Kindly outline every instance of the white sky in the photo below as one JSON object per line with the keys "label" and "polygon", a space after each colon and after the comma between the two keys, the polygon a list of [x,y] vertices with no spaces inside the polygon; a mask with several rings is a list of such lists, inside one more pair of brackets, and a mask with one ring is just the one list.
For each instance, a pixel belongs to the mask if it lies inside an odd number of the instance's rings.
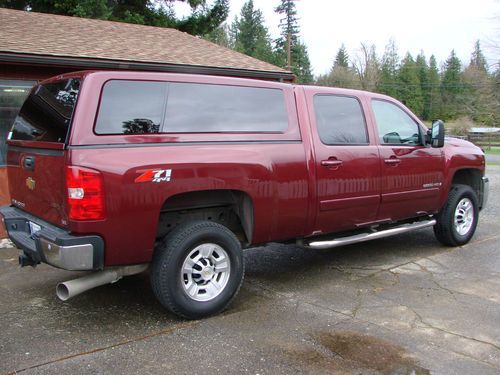
{"label": "white sky", "polygon": [[[395,38],[400,57],[408,51],[415,57],[422,49],[428,59],[434,53],[439,64],[445,61],[453,48],[463,63],[468,64],[475,40],[480,39],[483,51],[489,64],[500,61],[500,0],[367,0],[298,0],[297,7],[302,40],[307,45],[314,75],[327,73],[340,46],[344,43],[352,59],[361,43],[375,44],[379,57],[383,54],[384,49],[390,38]],[[254,6],[262,11],[266,20],[266,24],[273,39],[278,36],[279,16],[273,11],[281,0],[254,0]],[[245,0],[230,0],[231,11],[227,21],[231,23],[235,16],[239,14]],[[186,8],[182,5],[175,5],[180,16]]]}

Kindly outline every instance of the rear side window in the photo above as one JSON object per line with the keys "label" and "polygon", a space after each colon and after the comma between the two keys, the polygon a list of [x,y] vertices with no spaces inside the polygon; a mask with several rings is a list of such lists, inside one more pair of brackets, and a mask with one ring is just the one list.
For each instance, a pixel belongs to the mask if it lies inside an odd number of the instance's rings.
{"label": "rear side window", "polygon": [[283,91],[278,89],[274,89],[205,84],[128,81],[113,80],[105,83],[95,129],[97,134],[132,134],[155,133],[199,133],[222,132],[284,132],[288,127],[288,118]]}
{"label": "rear side window", "polygon": [[68,133],[69,127],[79,91],[80,85],[80,79],[70,79],[36,86],[27,98],[14,122],[10,139],[36,141],[64,143]]}
{"label": "rear side window", "polygon": [[281,132],[286,130],[288,126],[288,121],[283,92],[277,89],[258,88],[234,86],[212,85],[181,83],[170,83],[165,122],[165,132]]}
{"label": "rear side window", "polygon": [[360,103],[356,98],[350,97],[331,95],[316,95],[314,98],[314,105],[318,132],[321,140],[325,145],[346,144],[367,144],[368,140],[365,121]]}
{"label": "rear side window", "polygon": [[123,81],[114,80],[106,83],[103,92],[95,129],[97,134],[138,134],[159,133],[164,111],[167,83],[161,82]]}

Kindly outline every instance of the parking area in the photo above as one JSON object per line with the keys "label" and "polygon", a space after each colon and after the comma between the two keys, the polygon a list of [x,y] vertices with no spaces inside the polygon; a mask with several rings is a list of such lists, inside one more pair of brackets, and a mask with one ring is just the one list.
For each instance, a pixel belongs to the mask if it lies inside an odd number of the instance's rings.
{"label": "parking area", "polygon": [[430,228],[381,240],[324,251],[318,251],[277,244],[245,251],[246,278],[240,294],[229,310],[218,316],[200,321],[183,321],[163,310],[152,295],[147,274],[128,277],[114,284],[95,289],[64,303],[55,297],[55,284],[79,275],[45,266],[20,269],[17,263],[17,249],[0,249],[0,373],[68,374],[73,373],[132,373],[193,374],[216,373],[282,374],[298,373],[325,374],[499,374],[500,365],[500,165],[487,168],[491,183],[489,206],[481,213],[479,227],[473,240],[465,246],[457,248],[442,247],[435,239]]}

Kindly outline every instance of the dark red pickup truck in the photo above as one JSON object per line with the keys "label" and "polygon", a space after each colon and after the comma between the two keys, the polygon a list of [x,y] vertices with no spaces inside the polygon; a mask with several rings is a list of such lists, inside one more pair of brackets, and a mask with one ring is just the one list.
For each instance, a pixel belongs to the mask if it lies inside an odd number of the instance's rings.
{"label": "dark red pickup truck", "polygon": [[486,204],[488,188],[483,151],[468,142],[452,138],[444,140],[443,123],[437,120],[429,131],[405,106],[390,97],[359,91],[197,75],[110,71],[67,74],[45,81],[34,88],[21,109],[9,136],[7,162],[12,205],[0,208],[9,237],[22,252],[19,263],[23,266],[44,262],[63,269],[97,271],[57,286],[58,297],[65,299],[93,287],[145,270],[149,266],[153,289],[160,302],[176,314],[192,319],[216,313],[228,306],[241,287],[244,271],[241,248],[272,242],[294,242],[310,248],[328,248],[432,226],[438,240],[447,246],[467,243],[475,232],[480,209]]}

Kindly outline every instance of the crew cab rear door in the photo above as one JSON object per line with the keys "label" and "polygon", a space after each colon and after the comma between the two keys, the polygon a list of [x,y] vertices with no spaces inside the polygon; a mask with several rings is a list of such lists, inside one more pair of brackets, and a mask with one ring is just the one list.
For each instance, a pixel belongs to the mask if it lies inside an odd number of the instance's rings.
{"label": "crew cab rear door", "polygon": [[65,174],[66,156],[65,145],[72,116],[79,90],[80,80],[76,78],[54,81],[35,86],[26,100],[14,122],[12,130],[9,135],[7,157],[9,186],[12,204],[17,207],[51,223],[60,226],[66,226],[67,222],[65,211]]}
{"label": "crew cab rear door", "polygon": [[345,92],[337,93],[330,89],[314,88],[307,88],[305,92],[311,127],[311,135],[314,146],[317,197],[316,218],[314,227],[315,233],[325,233],[343,230],[352,229],[375,220],[380,200],[380,170],[379,157],[377,145],[370,142],[369,130],[366,122],[361,98],[357,97],[355,92]]}

